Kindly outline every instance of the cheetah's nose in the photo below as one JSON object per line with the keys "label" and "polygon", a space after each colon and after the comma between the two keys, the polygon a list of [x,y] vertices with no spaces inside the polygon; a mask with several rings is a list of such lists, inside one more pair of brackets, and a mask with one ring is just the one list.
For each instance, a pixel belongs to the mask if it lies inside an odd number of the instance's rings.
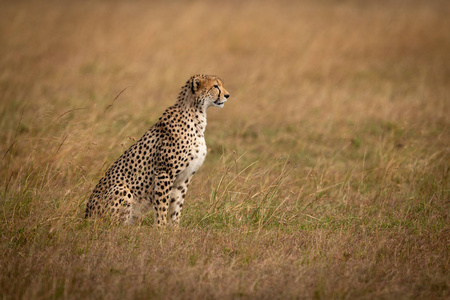
{"label": "cheetah's nose", "polygon": [[230,95],[229,94],[225,94],[224,97],[228,99]]}

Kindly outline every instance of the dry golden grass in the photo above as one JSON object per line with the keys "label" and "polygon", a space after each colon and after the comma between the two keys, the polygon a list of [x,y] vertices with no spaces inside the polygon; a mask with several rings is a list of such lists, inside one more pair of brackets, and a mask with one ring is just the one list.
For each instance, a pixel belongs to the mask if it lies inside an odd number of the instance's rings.
{"label": "dry golden grass", "polygon": [[[160,298],[164,299],[237,298],[285,299],[290,298],[435,298],[449,298],[450,130],[450,4],[446,1],[384,1],[373,3],[358,1],[229,1],[225,2],[169,1],[60,1],[11,3],[0,4],[0,296],[4,299]],[[138,226],[122,227],[83,218],[84,205],[91,190],[108,166],[155,122],[165,108],[173,103],[184,80],[196,72],[221,75],[232,97],[223,110],[209,109],[206,136],[209,152],[205,163],[195,177],[189,191],[180,229],[157,230],[151,226],[153,217],[150,213]]]}

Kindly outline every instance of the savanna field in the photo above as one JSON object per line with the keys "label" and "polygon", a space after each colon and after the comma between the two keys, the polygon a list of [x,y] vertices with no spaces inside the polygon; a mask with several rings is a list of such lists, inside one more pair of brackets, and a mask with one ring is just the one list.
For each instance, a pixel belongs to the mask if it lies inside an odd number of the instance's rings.
{"label": "savanna field", "polygon": [[[449,299],[450,291],[450,1],[68,1],[2,1],[0,9],[0,299]],[[152,211],[134,226],[113,225],[106,220],[84,219],[85,204],[94,187],[110,165],[174,103],[181,87],[191,75],[199,73],[220,75],[231,96],[223,109],[209,108],[206,135],[209,155],[193,179],[187,195],[179,228],[155,229]]]}

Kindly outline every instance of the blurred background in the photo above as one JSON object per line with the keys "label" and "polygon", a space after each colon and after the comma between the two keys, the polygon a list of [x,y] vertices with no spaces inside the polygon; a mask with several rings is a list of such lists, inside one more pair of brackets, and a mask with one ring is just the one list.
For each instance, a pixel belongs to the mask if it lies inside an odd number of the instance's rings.
{"label": "blurred background", "polygon": [[[116,102],[115,119],[132,118],[154,119],[175,100],[180,87],[190,75],[197,73],[216,74],[223,78],[232,96],[231,101],[223,111],[211,111],[210,123],[221,128],[239,123],[241,128],[259,133],[265,128],[275,129],[284,124],[306,127],[310,125],[328,135],[336,122],[377,120],[392,121],[402,126],[411,121],[416,126],[446,126],[448,112],[449,48],[449,7],[445,1],[380,1],[372,2],[350,1],[229,1],[225,3],[202,1],[95,1],[91,2],[49,1],[44,3],[8,2],[2,3],[1,22],[1,65],[2,139],[10,145],[21,110],[24,115],[22,125],[31,129],[35,122],[52,115],[57,116],[71,109],[87,108],[73,113],[76,117],[97,110],[102,112],[121,90],[128,88]],[[107,120],[101,126],[109,125]]]}
{"label": "blurred background", "polygon": [[[210,125],[225,133],[236,130],[238,139],[244,132],[250,136],[261,136],[265,130],[278,131],[290,125],[302,132],[311,128],[331,139],[335,136],[336,126],[346,122],[357,124],[382,121],[419,130],[434,129],[441,130],[448,125],[449,35],[448,6],[445,1],[371,1],[229,1],[222,3],[211,1],[80,1],[16,2],[2,2],[1,19],[1,77],[2,151],[12,143],[20,116],[22,130],[36,131],[43,122],[50,123],[69,110],[77,109],[61,117],[60,122],[71,116],[81,122],[87,118],[92,118],[81,125],[108,127],[112,123],[101,114],[123,88],[128,88],[116,101],[108,116],[120,126],[137,119],[143,121],[127,129],[138,135],[160,115],[166,107],[174,102],[181,86],[190,75],[198,73],[215,74],[223,78],[232,96],[226,108],[220,111],[210,110]],[[354,130],[345,124],[341,131]],[[76,138],[72,131],[67,141]]]}

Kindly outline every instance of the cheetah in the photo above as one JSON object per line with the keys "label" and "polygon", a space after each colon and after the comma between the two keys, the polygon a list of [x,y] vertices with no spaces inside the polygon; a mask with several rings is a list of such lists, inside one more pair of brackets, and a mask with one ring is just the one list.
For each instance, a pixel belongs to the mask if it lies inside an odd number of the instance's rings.
{"label": "cheetah", "polygon": [[155,124],[134,144],[121,155],[106,172],[94,189],[86,205],[85,218],[92,217],[109,216],[114,223],[131,224],[153,207],[156,212],[155,223],[157,227],[162,227],[168,224],[178,225],[183,204],[188,187],[193,176],[203,163],[207,153],[204,134],[207,123],[206,109],[210,106],[222,108],[229,97],[229,93],[224,87],[221,79],[213,75],[193,75],[183,86],[175,104],[169,107]]}

